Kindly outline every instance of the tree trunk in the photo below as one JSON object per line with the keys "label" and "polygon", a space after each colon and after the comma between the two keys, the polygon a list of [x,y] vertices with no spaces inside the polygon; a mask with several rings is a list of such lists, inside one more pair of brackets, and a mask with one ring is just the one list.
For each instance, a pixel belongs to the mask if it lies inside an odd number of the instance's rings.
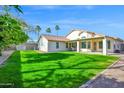
{"label": "tree trunk", "polygon": [[[40,35],[38,31],[38,39],[39,39]],[[37,40],[37,41],[38,41],[38,40]]]}

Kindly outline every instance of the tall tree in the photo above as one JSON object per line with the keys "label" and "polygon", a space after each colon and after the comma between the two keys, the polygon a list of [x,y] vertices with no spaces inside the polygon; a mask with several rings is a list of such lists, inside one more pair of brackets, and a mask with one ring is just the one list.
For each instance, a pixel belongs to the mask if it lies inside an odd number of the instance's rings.
{"label": "tall tree", "polygon": [[36,24],[35,31],[38,35],[37,38],[38,38],[37,41],[39,39],[40,35],[41,28],[38,24],[37,26]]}
{"label": "tall tree", "polygon": [[57,37],[58,36],[58,32],[60,29],[59,25],[57,25],[56,24],[55,29],[57,33]]}
{"label": "tall tree", "polygon": [[46,30],[47,33],[51,33],[51,28],[49,26]]}
{"label": "tall tree", "polygon": [[9,5],[10,9],[12,7],[13,8],[18,12],[23,14],[23,12],[21,8],[21,6],[17,5]]}
{"label": "tall tree", "polygon": [[17,11],[15,12],[23,13],[22,8],[21,10],[21,6],[17,5],[6,5],[2,6],[2,11],[0,15],[0,56],[1,54],[2,49],[3,49],[12,45],[23,43],[27,41],[28,37],[25,33],[24,30],[24,28],[28,25],[23,21],[21,20],[16,18],[11,15],[10,14],[11,11],[9,10],[13,10],[13,9]]}

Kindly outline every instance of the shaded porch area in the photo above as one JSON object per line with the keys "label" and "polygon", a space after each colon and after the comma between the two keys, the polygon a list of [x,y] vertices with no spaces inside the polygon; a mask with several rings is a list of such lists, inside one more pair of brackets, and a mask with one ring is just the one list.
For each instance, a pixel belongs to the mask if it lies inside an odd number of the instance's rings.
{"label": "shaded porch area", "polygon": [[110,48],[111,47],[111,43],[109,42],[107,42],[107,38],[102,37],[99,37],[95,38],[91,38],[79,39],[75,41],[72,41],[76,43],[74,47],[75,47],[77,52],[89,53],[93,54],[91,53],[96,54],[102,54],[107,55],[107,48]]}
{"label": "shaded porch area", "polygon": [[124,45],[123,47],[122,44],[123,44],[122,41],[118,41],[114,39],[111,37],[103,36],[105,37],[97,37],[89,38],[85,38],[74,40],[72,40],[68,42],[68,49],[72,51],[74,51],[86,53],[97,54],[101,54],[106,55],[112,53],[121,53],[123,50]]}
{"label": "shaded porch area", "polygon": [[103,38],[99,38],[95,39],[89,38],[90,39],[86,39],[74,40],[70,41],[66,44],[68,44],[68,50],[72,51],[83,52],[88,52],[91,53],[89,52],[94,53],[102,53],[103,51],[103,46],[104,48],[103,43]]}
{"label": "shaded porch area", "polygon": [[[78,42],[76,43],[80,46],[76,47],[80,49],[80,53],[81,51],[84,52],[102,52],[103,50],[103,46],[104,48],[103,43],[103,38],[90,38],[88,39],[84,39],[77,41]],[[78,43],[79,43],[80,44],[78,44]]]}

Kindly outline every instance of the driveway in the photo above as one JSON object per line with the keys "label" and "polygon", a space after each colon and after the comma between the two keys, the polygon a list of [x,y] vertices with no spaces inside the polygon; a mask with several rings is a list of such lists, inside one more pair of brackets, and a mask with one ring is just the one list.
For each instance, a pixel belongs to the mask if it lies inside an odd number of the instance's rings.
{"label": "driveway", "polygon": [[94,82],[89,83],[86,87],[85,85],[82,87],[93,88],[124,88],[124,54],[118,54],[120,55],[116,55],[120,57],[120,60],[115,64],[99,76],[94,80],[92,81]]}
{"label": "driveway", "polygon": [[13,50],[8,50],[10,51],[6,51],[2,52],[2,56],[0,56],[0,66],[7,58],[8,60],[8,58],[13,52]]}

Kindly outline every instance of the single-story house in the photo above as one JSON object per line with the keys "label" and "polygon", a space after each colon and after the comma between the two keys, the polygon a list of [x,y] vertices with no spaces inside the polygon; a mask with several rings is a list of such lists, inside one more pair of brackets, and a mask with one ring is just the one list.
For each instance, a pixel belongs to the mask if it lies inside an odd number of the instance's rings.
{"label": "single-story house", "polygon": [[50,35],[42,34],[39,39],[38,42],[38,49],[45,52],[49,52],[64,51],[70,50],[80,52],[102,52],[105,56],[108,53],[112,53],[116,52],[121,51],[124,49],[124,41],[122,39],[108,36],[91,32],[84,30],[72,30],[70,33],[65,36],[60,36]]}

